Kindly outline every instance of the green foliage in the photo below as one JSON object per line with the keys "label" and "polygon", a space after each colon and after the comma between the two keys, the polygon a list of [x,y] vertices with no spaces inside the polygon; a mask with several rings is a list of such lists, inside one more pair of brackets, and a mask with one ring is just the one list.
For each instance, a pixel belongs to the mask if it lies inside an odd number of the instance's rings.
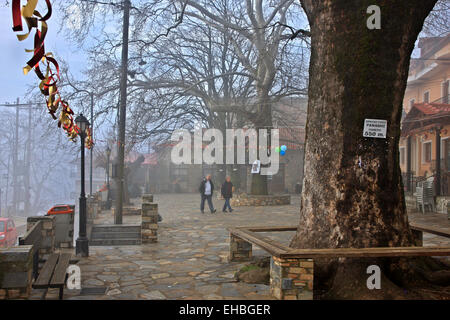
{"label": "green foliage", "polygon": [[262,269],[256,265],[250,264],[248,265],[247,265],[241,268],[239,272],[242,273],[247,272],[253,270]]}

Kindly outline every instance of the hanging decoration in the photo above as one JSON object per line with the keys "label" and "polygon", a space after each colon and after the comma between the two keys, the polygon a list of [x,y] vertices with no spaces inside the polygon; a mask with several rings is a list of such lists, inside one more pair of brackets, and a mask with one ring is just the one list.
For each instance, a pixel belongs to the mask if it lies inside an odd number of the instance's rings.
{"label": "hanging decoration", "polygon": [[[47,109],[54,120],[58,119],[58,127],[62,128],[73,142],[79,134],[80,130],[74,122],[73,117],[74,113],[67,102],[62,99],[57,88],[57,83],[60,79],[60,72],[58,63],[51,52],[45,52],[44,46],[44,42],[48,29],[47,20],[52,16],[52,8],[50,0],[45,0],[47,7],[47,13],[43,16],[36,9],[39,0],[27,0],[26,4],[21,7],[21,0],[12,0],[13,32],[23,31],[22,17],[26,23],[28,32],[16,35],[19,41],[25,41],[35,28],[34,43],[34,49],[27,49],[24,51],[33,53],[33,57],[29,60],[23,70],[26,76],[32,69],[40,80],[39,89],[46,99]],[[85,145],[89,150],[94,145],[90,128],[86,133]],[[57,115],[59,109],[59,117]]]}

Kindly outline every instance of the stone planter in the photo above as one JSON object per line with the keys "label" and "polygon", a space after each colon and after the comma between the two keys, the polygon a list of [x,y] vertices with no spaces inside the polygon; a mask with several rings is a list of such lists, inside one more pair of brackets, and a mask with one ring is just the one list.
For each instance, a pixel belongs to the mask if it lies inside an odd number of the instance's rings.
{"label": "stone planter", "polygon": [[288,194],[280,195],[259,195],[237,194],[239,195],[234,195],[230,202],[232,206],[238,207],[239,206],[270,206],[289,205],[292,197]]}
{"label": "stone planter", "polygon": [[10,248],[0,249],[0,300],[9,299],[27,299],[31,291],[33,263],[33,250],[32,246],[16,246]]}

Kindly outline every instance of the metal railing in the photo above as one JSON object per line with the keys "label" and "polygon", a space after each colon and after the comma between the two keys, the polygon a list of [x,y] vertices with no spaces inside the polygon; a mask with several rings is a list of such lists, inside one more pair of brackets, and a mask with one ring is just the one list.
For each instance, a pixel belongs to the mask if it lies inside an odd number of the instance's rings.
{"label": "metal railing", "polygon": [[[448,158],[443,158],[440,160],[440,164],[441,172],[446,171],[450,171],[450,157],[446,157]],[[437,166],[436,164],[436,160],[432,160],[431,163],[431,167],[429,168],[433,171],[436,171]]]}

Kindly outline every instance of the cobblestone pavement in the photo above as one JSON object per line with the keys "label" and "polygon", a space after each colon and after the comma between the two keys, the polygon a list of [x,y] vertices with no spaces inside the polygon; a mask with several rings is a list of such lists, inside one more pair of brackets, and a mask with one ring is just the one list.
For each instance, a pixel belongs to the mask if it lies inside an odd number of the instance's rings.
{"label": "cobblestone pavement", "polygon": [[[245,264],[227,262],[228,252],[228,226],[258,225],[260,226],[297,225],[299,217],[299,196],[292,196],[291,205],[268,207],[237,207],[233,213],[221,213],[223,202],[214,198],[214,204],[217,209],[215,214],[206,213],[202,215],[199,210],[199,196],[192,194],[155,195],[154,201],[158,204],[163,221],[159,225],[158,235],[159,243],[136,246],[106,247],[90,247],[90,257],[82,259],[78,264],[81,268],[82,284],[83,288],[108,287],[105,295],[81,295],[75,290],[65,290],[65,299],[236,299],[240,300],[255,299],[271,299],[268,286],[241,283],[234,280],[234,273]],[[287,244],[294,233],[291,232],[265,234]],[[444,244],[442,238],[424,236],[425,245]],[[96,223],[112,223],[113,217],[109,211],[97,218]],[[138,216],[124,216],[124,224],[140,222]],[[254,246],[253,250],[254,256],[267,256],[267,253]],[[47,298],[57,298],[57,291],[49,291]],[[418,215],[411,215],[412,220],[424,218]],[[33,298],[38,298],[38,291],[34,290]],[[434,220],[439,220],[437,215]]]}

